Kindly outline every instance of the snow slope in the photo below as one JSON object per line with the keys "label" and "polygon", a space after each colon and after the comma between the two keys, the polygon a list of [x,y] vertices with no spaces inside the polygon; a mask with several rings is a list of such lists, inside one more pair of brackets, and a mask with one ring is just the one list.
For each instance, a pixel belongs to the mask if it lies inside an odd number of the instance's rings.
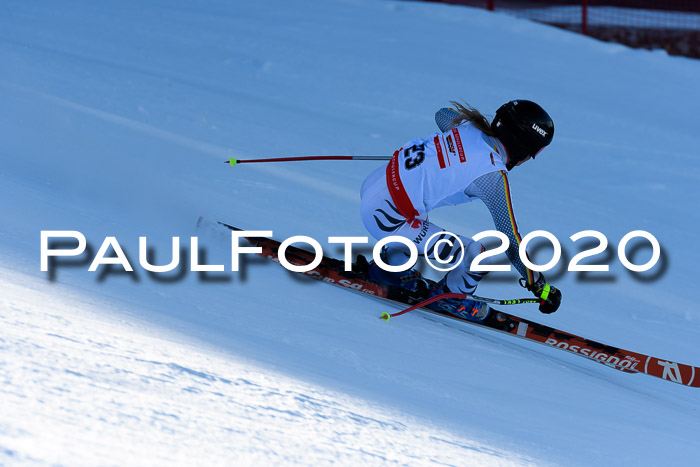
{"label": "snow slope", "polygon": [[[416,312],[386,324],[376,318],[387,307],[367,297],[297,278],[275,265],[251,258],[244,272],[148,274],[138,266],[138,236],[146,235],[160,265],[168,260],[171,236],[199,235],[194,226],[199,215],[255,230],[271,229],[279,239],[294,235],[366,235],[359,219],[359,185],[377,162],[322,162],[228,168],[224,159],[300,154],[389,154],[408,139],[434,132],[433,112],[451,99],[462,98],[488,113],[512,98],[532,98],[549,110],[556,122],[555,142],[536,160],[511,173],[515,206],[522,232],[544,228],[559,237],[569,258],[578,251],[567,237],[585,228],[605,232],[614,251],[622,235],[639,228],[653,232],[664,248],[663,265],[640,278],[624,270],[613,254],[610,274],[581,276],[556,270],[546,275],[565,293],[561,310],[547,317],[524,305],[516,313],[599,341],[699,366],[700,316],[695,278],[700,221],[695,203],[700,179],[696,107],[700,102],[700,62],[601,42],[516,18],[463,7],[378,0],[320,0],[62,2],[5,0],[0,18],[0,317],[0,463],[91,464],[235,463],[520,464],[694,464],[700,453],[700,391],[644,376],[622,374],[572,355],[471,327],[448,327]],[[106,236],[116,236],[137,271],[131,275],[103,265],[97,272],[87,272],[91,257],[60,261],[54,275],[39,271],[40,230],[78,230],[86,235],[93,255]],[[492,227],[488,212],[477,204],[436,211],[433,221],[468,236]],[[522,295],[513,274],[501,274],[480,286],[480,294],[502,297]],[[200,238],[209,263],[228,264],[226,245],[214,237]],[[641,248],[634,262],[645,263],[650,251]]]}

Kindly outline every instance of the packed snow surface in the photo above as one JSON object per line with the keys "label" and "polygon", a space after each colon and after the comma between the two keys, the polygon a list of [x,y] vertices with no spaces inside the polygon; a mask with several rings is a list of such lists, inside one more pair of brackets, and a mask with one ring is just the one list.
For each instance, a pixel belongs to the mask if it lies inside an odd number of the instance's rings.
{"label": "packed snow surface", "polygon": [[[510,309],[515,314],[616,346],[700,366],[700,318],[697,273],[700,224],[697,203],[700,175],[698,122],[700,62],[611,44],[505,15],[464,7],[383,0],[278,0],[38,1],[4,0],[0,30],[0,464],[327,464],[437,464],[692,465],[700,456],[700,391],[643,375],[625,374],[565,352],[415,312],[384,324],[377,316],[394,309],[372,298],[298,277],[263,259],[248,258],[242,272],[231,272],[229,243],[194,228],[199,215],[250,230],[273,230],[275,238],[367,235],[359,218],[359,186],[379,162],[313,162],[227,166],[225,160],[289,155],[390,154],[407,140],[435,132],[433,113],[452,99],[465,99],[487,114],[514,97],[537,100],[556,121],[555,142],[536,159],[510,173],[514,204],[522,233],[547,229],[561,241],[565,255],[547,279],[563,291],[564,301],[557,314],[542,316],[531,304]],[[626,232],[649,230],[664,247],[660,264],[647,273],[631,274],[617,260],[617,245]],[[89,251],[78,258],[58,258],[48,273],[40,271],[40,231],[71,230],[85,234]],[[568,237],[589,228],[606,234],[611,252],[590,259],[611,265],[609,273],[566,273],[567,262],[582,248]],[[467,236],[493,228],[488,210],[477,204],[435,210],[432,221]],[[104,238],[114,236],[136,270],[128,274],[115,264],[87,271]],[[149,259],[159,265],[169,263],[172,237],[181,237],[182,267],[170,273],[147,273],[139,264],[139,236],[148,236]],[[480,286],[480,294],[504,298],[524,295],[513,273],[498,273]],[[191,236],[199,236],[200,262],[225,265],[225,272],[189,272]],[[637,265],[650,259],[649,245],[640,240],[626,250]],[[534,256],[542,265],[551,253],[545,247]],[[342,249],[325,245],[327,255],[342,257]]]}

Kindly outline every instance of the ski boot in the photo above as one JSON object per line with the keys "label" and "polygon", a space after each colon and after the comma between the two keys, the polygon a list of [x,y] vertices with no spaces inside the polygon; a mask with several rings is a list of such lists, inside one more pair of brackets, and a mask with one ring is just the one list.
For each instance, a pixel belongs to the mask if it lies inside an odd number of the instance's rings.
{"label": "ski boot", "polygon": [[[432,303],[426,306],[429,308],[442,313],[448,313],[467,320],[482,323],[487,319],[491,309],[487,303],[468,299],[447,298]],[[451,292],[447,287],[445,281],[444,276],[429,292],[430,299],[435,296]]]}
{"label": "ski boot", "polygon": [[398,272],[390,272],[383,269],[373,261],[370,261],[368,271],[368,276],[370,280],[393,287],[398,287],[407,290],[414,299],[421,299],[428,296],[428,287],[427,283],[421,276],[420,271],[414,269],[410,269],[406,271]]}
{"label": "ski boot", "polygon": [[[388,286],[394,290],[390,298],[412,304],[417,303],[427,298],[429,289],[427,281],[421,277],[421,273],[416,269],[411,269],[399,272],[390,272],[385,270],[381,267],[373,260],[367,263],[366,258],[361,258],[366,264],[366,274],[369,280]],[[381,249],[380,257],[384,263],[388,263],[387,256],[387,246]],[[360,263],[360,256],[357,262]]]}

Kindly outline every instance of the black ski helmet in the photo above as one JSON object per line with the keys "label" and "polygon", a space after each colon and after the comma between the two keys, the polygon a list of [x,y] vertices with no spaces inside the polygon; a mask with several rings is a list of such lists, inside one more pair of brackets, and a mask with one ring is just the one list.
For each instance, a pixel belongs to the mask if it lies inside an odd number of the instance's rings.
{"label": "black ski helmet", "polygon": [[540,106],[532,101],[519,99],[511,101],[503,105],[498,109],[492,122],[491,126],[497,137],[505,147],[508,154],[508,162],[506,167],[509,171],[519,162],[530,156],[534,158],[538,152],[551,143],[554,132],[554,124],[548,113]]}

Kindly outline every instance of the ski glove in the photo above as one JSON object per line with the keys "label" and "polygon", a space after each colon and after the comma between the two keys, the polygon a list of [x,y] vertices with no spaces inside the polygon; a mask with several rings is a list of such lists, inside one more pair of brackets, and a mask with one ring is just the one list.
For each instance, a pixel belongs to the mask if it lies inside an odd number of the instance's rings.
{"label": "ski glove", "polygon": [[548,284],[542,274],[537,282],[532,284],[524,283],[523,286],[533,293],[536,298],[541,299],[539,307],[540,312],[546,314],[550,314],[558,310],[561,302],[562,295],[560,290]]}

